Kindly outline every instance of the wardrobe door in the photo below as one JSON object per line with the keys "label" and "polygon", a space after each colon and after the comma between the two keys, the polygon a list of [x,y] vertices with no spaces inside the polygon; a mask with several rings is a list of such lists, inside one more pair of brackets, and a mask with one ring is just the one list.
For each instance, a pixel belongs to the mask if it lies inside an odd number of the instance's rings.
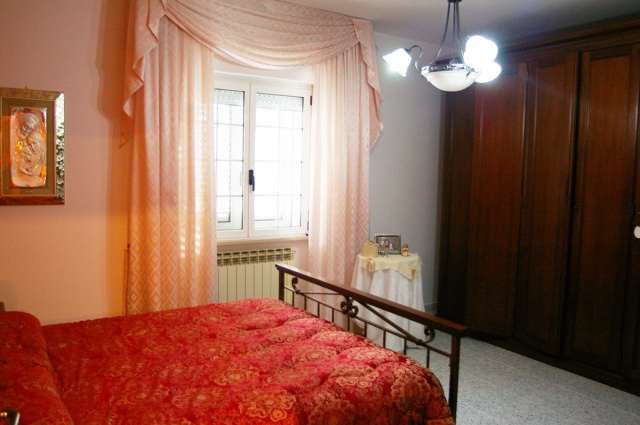
{"label": "wardrobe door", "polygon": [[580,108],[576,158],[576,191],[569,286],[566,353],[572,360],[617,372],[620,366],[626,291],[632,277],[630,266],[634,219],[634,199],[637,195],[636,181],[638,106],[638,46],[629,45],[584,52],[581,62]]}
{"label": "wardrobe door", "polygon": [[465,323],[473,329],[509,338],[513,334],[515,286],[517,266],[518,234],[520,218],[526,73],[526,64],[522,63],[513,66],[505,65],[503,74],[493,83],[475,86],[475,110],[471,207],[469,221],[468,267]]}
{"label": "wardrobe door", "polygon": [[575,137],[574,123],[577,76],[577,54],[573,53],[550,54],[543,58],[528,62],[527,102],[525,146],[524,195],[521,223],[519,271],[516,299],[516,338],[534,348],[555,355],[559,354],[561,341],[563,316],[569,232],[573,150]]}
{"label": "wardrobe door", "polygon": [[[623,374],[637,383],[640,382],[640,135],[636,135],[636,169],[634,193],[634,213],[632,234],[629,261],[630,266],[628,282],[625,297],[624,339],[623,344]],[[631,75],[637,77],[632,80],[631,93],[637,93],[640,89],[633,87],[633,84],[640,84],[640,47],[636,47],[632,53]]]}
{"label": "wardrobe door", "polygon": [[473,87],[459,92],[448,93],[446,97],[446,116],[443,152],[443,189],[441,209],[440,264],[438,296],[438,315],[453,321],[463,323],[465,314],[465,296],[467,276],[469,217],[471,193],[471,175],[473,152],[474,105],[475,93]]}

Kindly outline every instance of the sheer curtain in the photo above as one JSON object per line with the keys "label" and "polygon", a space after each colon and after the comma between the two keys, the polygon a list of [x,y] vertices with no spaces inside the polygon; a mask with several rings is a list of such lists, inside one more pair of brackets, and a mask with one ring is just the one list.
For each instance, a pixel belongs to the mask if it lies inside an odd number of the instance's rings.
{"label": "sheer curtain", "polygon": [[[359,111],[367,108],[369,100],[368,92],[358,83],[366,77],[367,69],[359,59],[359,48],[354,48],[343,54],[317,65],[315,71],[317,76],[314,92],[314,142],[311,147],[311,192],[310,197],[309,270],[338,282],[350,283],[354,260],[369,236],[369,151],[373,133],[370,121],[358,119]],[[350,97],[342,94],[351,93]]]}
{"label": "sheer curtain", "polygon": [[[216,286],[211,284],[216,277],[215,222],[215,200],[212,183],[202,181],[202,177],[215,174],[209,125],[213,92],[212,53],[174,25],[159,25],[159,41],[155,49],[149,52],[144,74],[145,83],[136,94],[136,117],[132,151],[129,270],[125,311],[129,314],[210,303],[217,299]],[[182,59],[188,53],[188,62]]]}
{"label": "sheer curtain", "polygon": [[[313,119],[312,176],[309,263],[311,271],[344,282],[350,280],[355,255],[368,237],[369,149],[375,142],[382,127],[378,111],[380,96],[372,24],[367,21],[274,0],[138,0],[131,3],[126,64],[123,128],[124,139],[133,141],[131,197],[129,276],[126,295],[128,313],[200,304],[215,301],[216,252],[212,141],[207,124],[208,105],[212,105],[213,87],[212,55],[219,55],[233,62],[263,69],[278,69],[313,65],[315,78]],[[198,181],[198,166],[209,184]]]}

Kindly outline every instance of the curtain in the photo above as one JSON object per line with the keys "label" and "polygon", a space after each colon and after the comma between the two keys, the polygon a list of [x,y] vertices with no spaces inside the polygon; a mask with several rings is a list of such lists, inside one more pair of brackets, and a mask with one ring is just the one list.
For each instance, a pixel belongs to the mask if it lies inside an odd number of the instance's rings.
{"label": "curtain", "polygon": [[[210,158],[211,135],[207,133],[205,108],[194,115],[195,105],[210,105],[213,94],[211,56],[217,55],[235,63],[266,69],[314,66],[314,90],[312,168],[313,179],[310,203],[309,271],[348,283],[356,254],[368,237],[368,154],[382,127],[379,115],[380,92],[372,24],[368,21],[275,0],[137,0],[131,4],[127,51],[122,131],[124,141],[133,140],[132,197],[130,238],[131,251],[127,295],[132,312],[203,303],[195,294],[206,294],[210,302],[215,296],[215,269],[216,253],[214,196],[206,186],[213,188],[213,165],[198,162],[200,158]],[[196,166],[201,166],[210,185],[199,184],[195,174],[188,172]],[[181,82],[193,61],[197,61],[193,81],[185,87]],[[182,181],[187,180],[170,191],[158,182]],[[201,199],[200,206],[182,205],[179,200]],[[180,165],[187,155],[193,158],[193,167]],[[210,224],[206,225],[201,221],[207,214]],[[203,122],[195,123],[195,116],[202,116]],[[183,128],[194,124],[196,129]]]}
{"label": "curtain", "polygon": [[215,281],[217,265],[215,246],[215,200],[213,185],[203,181],[203,177],[215,174],[209,122],[212,122],[213,88],[212,53],[170,22],[163,22],[158,28],[159,41],[156,48],[148,53],[144,76],[145,83],[136,94],[136,117],[132,151],[129,272],[126,293],[126,313],[130,314],[210,303],[217,300],[216,286],[210,283]]}
{"label": "curtain", "polygon": [[[310,172],[311,188],[310,199],[309,270],[336,281],[350,284],[355,258],[369,237],[369,143],[365,142],[371,139],[370,121],[357,119],[361,110],[367,108],[369,100],[368,92],[358,84],[366,75],[366,68],[359,59],[360,55],[356,47],[341,55],[317,65],[315,71],[317,76],[314,92],[314,107],[316,112],[313,116],[316,142],[311,147],[311,168]],[[353,95],[344,96],[345,92]]]}

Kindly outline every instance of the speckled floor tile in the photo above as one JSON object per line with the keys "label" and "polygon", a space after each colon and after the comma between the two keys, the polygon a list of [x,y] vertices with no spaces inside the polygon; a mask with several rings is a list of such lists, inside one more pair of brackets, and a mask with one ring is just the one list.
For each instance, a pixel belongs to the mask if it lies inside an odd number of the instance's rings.
{"label": "speckled floor tile", "polygon": [[[462,345],[462,354],[459,385],[458,425],[599,425],[605,424],[640,425],[640,398],[605,385],[471,338],[464,338]],[[430,368],[441,378],[443,386],[448,395],[447,360],[433,355]],[[423,363],[425,356],[424,350],[414,350],[407,353]],[[448,347],[447,338],[441,338],[437,346]]]}

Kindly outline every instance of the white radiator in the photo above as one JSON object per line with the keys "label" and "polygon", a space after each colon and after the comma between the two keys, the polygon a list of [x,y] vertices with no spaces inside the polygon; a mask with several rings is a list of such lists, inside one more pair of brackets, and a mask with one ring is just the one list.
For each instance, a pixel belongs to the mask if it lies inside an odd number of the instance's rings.
{"label": "white radiator", "polygon": [[294,257],[295,251],[291,248],[278,248],[276,249],[226,252],[217,254],[218,272],[218,302],[224,302],[259,297],[278,298],[279,273],[275,267],[276,263],[294,265]]}

